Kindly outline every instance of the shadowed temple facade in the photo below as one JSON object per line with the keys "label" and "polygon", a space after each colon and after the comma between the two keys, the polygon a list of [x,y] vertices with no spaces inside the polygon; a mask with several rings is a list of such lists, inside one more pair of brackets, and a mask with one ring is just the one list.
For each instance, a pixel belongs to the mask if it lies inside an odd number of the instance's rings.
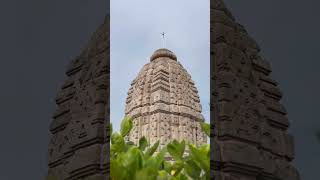
{"label": "shadowed temple facade", "polygon": [[57,95],[56,99],[57,109],[54,114],[50,127],[51,137],[48,150],[48,176],[54,177],[60,180],[90,179],[99,180],[104,180],[107,175],[109,167],[108,159],[106,155],[108,152],[109,138],[106,132],[106,127],[109,120],[109,28],[109,17],[106,17],[104,22],[93,35],[87,46],[81,54],[71,62],[67,68],[67,78]]}
{"label": "shadowed temple facade", "polygon": [[255,41],[249,36],[244,27],[237,23],[231,13],[226,7],[222,0],[211,0],[211,25],[210,29],[211,35],[211,69],[212,73],[211,82],[211,102],[212,106],[211,117],[212,130],[211,135],[211,175],[217,180],[299,180],[299,175],[292,163],[294,156],[294,148],[293,137],[287,131],[289,124],[286,110],[280,102],[282,94],[277,85],[278,83],[270,77],[271,69],[270,64],[261,56],[259,47]]}

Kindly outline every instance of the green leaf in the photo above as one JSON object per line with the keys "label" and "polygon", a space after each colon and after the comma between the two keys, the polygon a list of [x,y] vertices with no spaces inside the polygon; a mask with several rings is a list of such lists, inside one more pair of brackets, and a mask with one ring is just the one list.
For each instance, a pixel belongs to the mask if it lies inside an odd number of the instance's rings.
{"label": "green leaf", "polygon": [[181,173],[180,173],[178,177],[179,179],[180,180],[188,180],[188,177]]}
{"label": "green leaf", "polygon": [[133,126],[132,119],[126,116],[122,121],[121,124],[120,134],[124,137],[128,135],[131,130]]}
{"label": "green leaf", "polygon": [[184,167],[184,162],[180,160],[178,160],[173,164],[172,168],[171,173],[172,176],[176,176],[181,172]]}
{"label": "green leaf", "polygon": [[162,170],[163,169],[164,157],[164,156],[166,152],[165,148],[164,150],[163,148],[160,152],[153,156],[147,156],[145,159],[144,167],[149,167],[158,171],[158,170]]}
{"label": "green leaf", "polygon": [[[117,157],[117,161],[121,164],[122,168],[123,166],[122,170],[125,172],[127,172],[127,178],[125,179],[133,179],[131,178],[136,176],[135,175],[138,171],[142,169],[142,165],[143,163],[141,151],[136,147],[132,147],[126,152],[119,153]],[[123,169],[127,170],[125,171]]]}
{"label": "green leaf", "polygon": [[173,167],[172,163],[165,161],[164,162],[164,168],[166,172],[170,174],[173,168]]}
{"label": "green leaf", "polygon": [[146,155],[148,157],[152,156],[157,149],[159,145],[160,141],[158,140],[153,146],[148,149],[147,148]]}
{"label": "green leaf", "polygon": [[185,143],[184,139],[180,144],[178,141],[174,140],[172,142],[167,145],[167,149],[171,156],[176,160],[181,160],[183,156],[185,149]]}
{"label": "green leaf", "polygon": [[148,167],[146,168],[145,168],[137,172],[134,179],[137,180],[156,180],[157,176],[158,173],[156,169],[153,169],[149,167]]}
{"label": "green leaf", "polygon": [[158,175],[157,180],[168,180],[169,176],[166,171],[162,170],[158,172]]}
{"label": "green leaf", "polygon": [[127,141],[129,142],[125,142],[125,144],[124,151],[127,152],[130,148],[135,147],[136,147],[134,143],[131,141]]}
{"label": "green leaf", "polygon": [[[137,170],[142,168],[142,157],[141,152],[138,148],[134,147],[130,149],[129,150],[126,154],[125,159],[126,157],[126,163],[128,163],[124,165],[129,165],[127,166],[126,167],[130,168],[132,170]],[[129,166],[131,166],[129,167],[128,166]]]}
{"label": "green leaf", "polygon": [[143,136],[144,137],[140,138],[139,143],[139,149],[142,151],[146,150],[145,149],[148,145],[147,139]]}
{"label": "green leaf", "polygon": [[157,170],[160,168],[157,166],[157,162],[155,158],[156,157],[149,157],[149,158],[145,160],[144,165],[144,167],[147,167]]}
{"label": "green leaf", "polygon": [[157,154],[155,158],[156,162],[157,169],[160,169],[161,167],[162,165],[163,167],[164,157],[166,153],[166,148],[162,148],[158,154]]}
{"label": "green leaf", "polygon": [[184,167],[186,173],[193,179],[199,179],[201,172],[201,168],[191,159],[189,160],[187,160],[185,165],[185,169]]}
{"label": "green leaf", "polygon": [[118,133],[113,133],[111,136],[111,149],[116,152],[120,152],[124,150],[125,144],[124,138]]}
{"label": "green leaf", "polygon": [[110,161],[110,173],[111,179],[116,180],[125,180],[127,176],[126,168],[125,170],[124,168],[118,160],[112,159]]}
{"label": "green leaf", "polygon": [[210,124],[203,122],[201,124],[202,131],[203,130],[207,136],[210,136]]}
{"label": "green leaf", "polygon": [[200,168],[201,167],[205,172],[205,173],[209,174],[210,172],[210,160],[207,155],[207,151],[209,150],[208,146],[210,145],[201,146],[198,150],[194,145],[189,145],[189,149],[190,149],[191,156]]}

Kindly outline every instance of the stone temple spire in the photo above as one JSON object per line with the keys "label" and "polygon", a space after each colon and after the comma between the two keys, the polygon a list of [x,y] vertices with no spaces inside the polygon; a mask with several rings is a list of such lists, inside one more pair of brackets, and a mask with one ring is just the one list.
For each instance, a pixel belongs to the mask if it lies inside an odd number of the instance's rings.
{"label": "stone temple spire", "polygon": [[71,62],[67,68],[66,74],[68,76],[57,95],[56,100],[57,108],[54,114],[49,128],[51,133],[50,141],[48,147],[48,177],[53,177],[60,180],[68,180],[90,179],[103,180],[109,172],[109,162],[106,154],[109,154],[109,137],[105,131],[105,127],[109,120],[109,90],[108,86],[109,82],[109,50],[110,17],[107,16],[104,22],[93,35],[87,46],[81,54]]}
{"label": "stone temple spire", "polygon": [[155,141],[160,140],[160,148],[173,139],[184,140],[198,145],[206,141],[206,137],[201,130],[200,123],[204,121],[204,119],[201,113],[201,107],[197,89],[189,74],[177,60],[176,56],[171,50],[161,48],[155,51],[151,57],[150,62],[145,65],[144,66],[136,78],[132,81],[126,102],[125,114],[135,119],[133,129],[129,135],[129,140],[137,144],[140,138],[145,136],[152,145]]}
{"label": "stone temple spire", "polygon": [[237,23],[231,13],[227,8],[222,0],[211,0],[211,41],[211,69],[212,73],[211,84],[212,89],[211,104],[212,129],[211,136],[211,160],[212,175],[211,179],[222,180],[300,180],[299,173],[292,163],[295,155],[293,136],[288,133],[289,122],[286,109],[281,103],[282,93],[279,88],[277,82],[270,77],[271,66],[261,55],[259,46],[250,36],[246,31],[244,27]]}

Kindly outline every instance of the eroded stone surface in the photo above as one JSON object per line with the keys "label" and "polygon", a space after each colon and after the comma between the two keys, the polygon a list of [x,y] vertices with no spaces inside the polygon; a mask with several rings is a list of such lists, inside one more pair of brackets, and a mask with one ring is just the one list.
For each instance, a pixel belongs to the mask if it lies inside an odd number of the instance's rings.
{"label": "eroded stone surface", "polygon": [[260,50],[256,42],[250,37],[242,26],[236,23],[234,18],[226,8],[222,0],[211,0],[211,68],[213,72],[211,80],[212,90],[211,100],[212,104],[212,137],[211,143],[213,160],[211,163],[216,180],[255,180],[259,179],[268,180],[274,179],[285,180],[298,180],[299,176],[297,171],[291,164],[294,154],[293,137],[286,132],[289,124],[286,114],[286,110],[280,102],[282,94],[278,87],[276,82],[270,78],[271,69],[269,64],[259,53]]}
{"label": "eroded stone surface", "polygon": [[67,69],[67,73],[68,77],[61,89],[56,98],[57,109],[54,114],[53,119],[50,125],[50,130],[52,134],[49,144],[48,161],[49,170],[48,174],[59,179],[85,179],[91,177],[97,179],[105,179],[108,168],[108,162],[106,154],[108,150],[107,145],[109,140],[105,132],[106,123],[109,121],[109,95],[109,18],[107,17],[104,23],[94,34],[87,47],[80,56],[71,62]]}
{"label": "eroded stone surface", "polygon": [[206,142],[206,135],[201,131],[200,122],[205,121],[201,113],[201,107],[197,89],[189,74],[177,60],[176,54],[166,49],[159,49],[150,57],[150,62],[145,65],[131,84],[126,102],[125,114],[133,118],[134,120],[134,125],[133,129],[129,135],[128,140],[132,141],[133,143],[138,144],[140,138],[145,136],[152,145],[155,141],[160,140],[160,148],[173,139],[184,140],[196,144],[200,144]]}

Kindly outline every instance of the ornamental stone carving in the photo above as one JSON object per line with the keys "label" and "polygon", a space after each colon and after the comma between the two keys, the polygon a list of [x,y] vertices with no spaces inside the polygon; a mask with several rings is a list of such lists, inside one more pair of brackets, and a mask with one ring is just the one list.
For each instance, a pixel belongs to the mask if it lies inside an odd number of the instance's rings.
{"label": "ornamental stone carving", "polygon": [[260,50],[256,42],[250,37],[242,26],[236,23],[234,18],[225,6],[222,0],[211,0],[211,68],[212,72],[211,83],[212,88],[211,99],[212,106],[211,117],[212,130],[211,143],[212,153],[211,158],[212,178],[218,180],[299,180],[299,175],[296,169],[291,165],[294,155],[294,151],[293,138],[287,131],[289,124],[286,114],[286,110],[280,102],[282,94],[278,87],[276,82],[270,78],[271,69],[269,64],[259,53]]}
{"label": "ornamental stone carving", "polygon": [[206,142],[206,137],[201,129],[200,122],[205,121],[201,113],[201,107],[197,89],[189,74],[177,60],[176,54],[167,49],[157,49],[150,58],[150,62],[145,65],[131,84],[126,102],[125,114],[133,118],[134,119],[134,123],[133,131],[129,134],[128,139],[137,145],[140,138],[145,136],[152,145],[155,141],[160,140],[160,148],[174,139],[181,141],[184,140],[198,145]]}
{"label": "ornamental stone carving", "polygon": [[67,68],[67,78],[56,98],[57,109],[53,116],[53,119],[50,125],[51,139],[49,143],[48,160],[48,175],[63,180],[85,179],[90,178],[100,180],[104,180],[108,171],[109,165],[106,154],[108,154],[108,139],[106,131],[106,125],[108,121],[109,113],[109,56],[109,18],[106,17],[104,24],[96,31],[88,45],[80,56],[73,60]]}

